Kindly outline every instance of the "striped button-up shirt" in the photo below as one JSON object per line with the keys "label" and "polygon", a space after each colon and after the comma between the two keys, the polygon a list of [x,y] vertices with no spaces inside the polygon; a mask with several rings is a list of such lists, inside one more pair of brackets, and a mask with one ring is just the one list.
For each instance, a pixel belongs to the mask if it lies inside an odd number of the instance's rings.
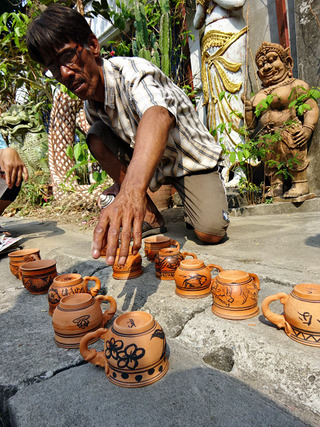
{"label": "striped button-up shirt", "polygon": [[170,130],[165,150],[150,184],[150,189],[154,191],[165,181],[165,177],[181,177],[185,175],[200,171],[213,169],[221,159],[222,150],[200,120],[193,105],[185,93],[177,86],[157,67],[151,63],[141,58],[115,57],[109,60],[103,60],[103,69],[105,85],[105,98],[104,105],[89,101],[85,101],[85,109],[87,118],[90,124],[98,120],[102,120],[123,140],[134,147],[138,124],[145,111],[154,106],[162,106],[175,116],[176,123],[175,129]]}

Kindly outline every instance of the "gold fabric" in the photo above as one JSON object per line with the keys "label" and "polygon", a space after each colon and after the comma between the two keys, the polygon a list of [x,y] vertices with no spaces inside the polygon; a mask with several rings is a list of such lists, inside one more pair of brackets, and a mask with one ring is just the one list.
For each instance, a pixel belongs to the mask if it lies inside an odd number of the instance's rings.
{"label": "gold fabric", "polygon": [[[222,56],[230,46],[244,34],[248,31],[246,26],[242,30],[237,33],[227,32],[229,33],[216,30],[209,31],[202,39],[201,54],[202,58],[201,73],[203,86],[204,100],[204,105],[209,104],[209,92],[214,103],[216,103],[217,99],[213,91],[212,83],[210,73],[211,66],[215,66],[218,75],[222,81],[224,88],[231,93],[235,93],[239,91],[242,85],[242,82],[236,83],[232,82],[228,77],[225,71],[225,69],[232,72],[237,72],[243,64],[230,61],[226,59]],[[214,54],[210,55],[207,51],[212,47],[220,47]]]}

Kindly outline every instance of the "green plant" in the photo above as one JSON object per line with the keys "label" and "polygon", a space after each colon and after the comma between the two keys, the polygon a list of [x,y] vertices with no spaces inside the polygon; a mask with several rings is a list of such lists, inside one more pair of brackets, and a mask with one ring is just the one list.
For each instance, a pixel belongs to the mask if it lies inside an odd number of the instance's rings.
{"label": "green plant", "polygon": [[[90,152],[86,143],[81,140],[73,146],[68,146],[66,153],[69,158],[75,160],[75,165],[68,171],[65,182],[61,187],[69,191],[73,191],[72,182],[75,181],[81,184],[85,184],[89,182],[88,173],[88,165],[89,163],[93,164],[97,162]],[[99,172],[94,170],[92,177],[95,182],[89,187],[89,192],[91,192],[98,186],[104,183],[108,180],[108,174],[104,171]]]}
{"label": "green plant", "polygon": [[53,200],[50,184],[50,175],[41,171],[37,171],[34,176],[32,180],[23,181],[19,194],[12,206],[24,213],[28,211],[35,207],[40,206],[46,206],[50,204]]}
{"label": "green plant", "polygon": [[[223,143],[223,136],[220,137],[220,141],[224,154],[228,156],[230,161],[234,168],[239,167],[245,172],[247,178],[241,178],[239,187],[241,192],[246,192],[249,204],[254,203],[256,193],[260,191],[260,187],[262,187],[262,201],[265,201],[266,177],[266,167],[272,168],[276,170],[275,174],[286,180],[293,177],[289,171],[294,169],[294,165],[299,163],[296,157],[290,158],[286,161],[278,159],[271,158],[274,153],[274,147],[282,140],[281,131],[270,132],[266,133],[265,129],[259,130],[253,137],[248,131],[246,126],[242,126],[238,132],[244,136],[244,142],[236,145],[235,151],[229,151]],[[297,115],[302,116],[304,112],[312,108],[306,102],[311,98],[315,100],[320,99],[320,92],[319,88],[311,88],[309,91],[301,87],[303,93],[297,97],[293,91],[290,95],[290,98],[294,98],[289,105],[289,109],[293,107],[297,110]],[[256,117],[260,117],[262,113],[269,109],[272,102],[277,95],[270,94],[258,104],[255,110]],[[259,161],[264,162],[264,174],[263,181],[260,185],[254,184],[254,174],[253,170]],[[232,125],[231,121],[226,123],[220,123],[215,129],[211,129],[212,136],[216,136],[218,132],[221,134]],[[283,129],[296,125],[296,121],[289,120],[283,124]],[[221,101],[225,95],[225,92],[221,92],[218,96]],[[241,118],[241,114],[237,112],[232,113]]]}
{"label": "green plant", "polygon": [[[6,111],[11,105],[16,103],[17,94],[19,90],[23,94],[25,99],[37,103],[43,99],[47,99],[52,100],[51,82],[43,76],[43,71],[39,64],[35,63],[28,54],[25,40],[25,36],[30,19],[27,15],[21,12],[15,12],[9,13],[5,12],[0,17],[0,74],[2,78],[0,80],[0,111]],[[28,4],[32,2],[28,1]]]}

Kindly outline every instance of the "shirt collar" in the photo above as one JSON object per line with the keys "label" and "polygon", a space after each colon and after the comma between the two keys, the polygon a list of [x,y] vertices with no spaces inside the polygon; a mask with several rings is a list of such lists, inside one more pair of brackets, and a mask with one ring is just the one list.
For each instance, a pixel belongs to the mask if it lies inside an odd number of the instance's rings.
{"label": "shirt collar", "polygon": [[[105,92],[104,109],[106,110],[107,107],[115,109],[115,95],[116,81],[114,75],[115,71],[109,60],[103,59],[102,69],[103,71],[104,82]],[[89,104],[91,108],[93,108],[96,112],[102,105],[93,100],[88,100]]]}
{"label": "shirt collar", "polygon": [[115,108],[115,97],[116,81],[114,75],[115,70],[114,69],[109,60],[105,59],[103,59],[103,71],[105,87],[105,100],[104,104],[105,108],[109,107],[113,109]]}

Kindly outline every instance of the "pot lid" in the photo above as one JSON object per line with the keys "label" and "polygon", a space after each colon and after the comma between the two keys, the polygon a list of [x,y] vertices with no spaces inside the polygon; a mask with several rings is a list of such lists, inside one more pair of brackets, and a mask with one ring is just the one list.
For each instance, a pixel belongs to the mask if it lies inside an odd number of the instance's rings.
{"label": "pot lid", "polygon": [[238,270],[224,270],[218,274],[217,279],[221,282],[230,284],[232,283],[236,283],[234,284],[245,282],[251,279],[248,273],[244,271]]}
{"label": "pot lid", "polygon": [[191,270],[195,268],[199,268],[204,267],[204,263],[202,260],[198,259],[185,259],[180,262],[180,267],[184,268],[188,270]]}
{"label": "pot lid", "polygon": [[36,253],[39,253],[40,250],[37,248],[32,248],[28,249],[23,249],[14,251],[8,254],[9,257],[12,258],[16,257],[20,257]]}
{"label": "pot lid", "polygon": [[309,300],[320,302],[320,284],[310,284],[306,283],[308,284],[299,284],[295,286],[292,292],[294,294],[302,298]]}
{"label": "pot lid", "polygon": [[120,333],[128,335],[134,335],[140,333],[145,332],[152,328],[155,322],[153,316],[149,313],[141,311],[134,311],[126,313],[122,314],[114,320],[113,327],[114,330]]}
{"label": "pot lid", "polygon": [[44,269],[52,267],[56,265],[56,260],[52,259],[47,260],[47,259],[43,260],[40,260],[23,263],[20,267],[21,270],[26,271],[35,271]]}
{"label": "pot lid", "polygon": [[167,256],[178,255],[180,253],[179,249],[175,248],[163,248],[159,250],[158,255],[161,256]]}
{"label": "pot lid", "polygon": [[90,306],[95,301],[91,294],[85,293],[76,293],[78,294],[73,294],[63,297],[58,304],[61,309],[66,310],[74,310],[79,309]]}
{"label": "pot lid", "polygon": [[161,235],[157,235],[155,236],[151,236],[144,239],[144,242],[149,243],[162,243],[167,242],[171,240],[170,237],[165,236]]}
{"label": "pot lid", "polygon": [[82,278],[80,274],[76,273],[66,273],[68,274],[63,274],[55,277],[53,281],[54,281],[54,283],[59,285],[64,286],[72,285],[80,283],[82,280]]}

